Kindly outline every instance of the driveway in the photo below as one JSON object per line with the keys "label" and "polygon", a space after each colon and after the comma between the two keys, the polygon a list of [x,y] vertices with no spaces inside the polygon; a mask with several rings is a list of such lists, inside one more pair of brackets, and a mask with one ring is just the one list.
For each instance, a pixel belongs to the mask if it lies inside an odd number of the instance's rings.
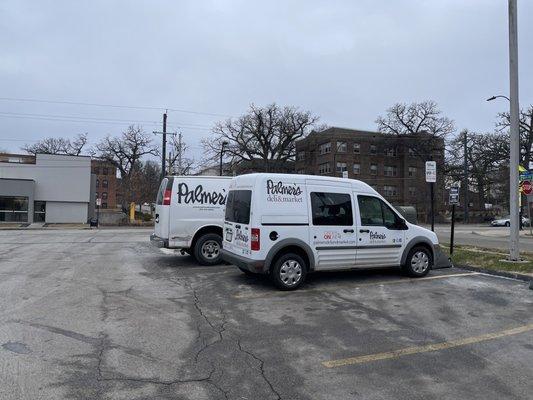
{"label": "driveway", "polygon": [[360,271],[312,275],[301,291],[277,292],[266,279],[246,276],[233,266],[198,267],[191,258],[153,248],[148,244],[149,229],[115,229],[111,230],[0,231],[0,366],[0,399],[502,399],[531,399],[533,371],[533,292],[522,282],[453,269],[434,271],[424,279],[412,279],[401,276],[396,270]]}

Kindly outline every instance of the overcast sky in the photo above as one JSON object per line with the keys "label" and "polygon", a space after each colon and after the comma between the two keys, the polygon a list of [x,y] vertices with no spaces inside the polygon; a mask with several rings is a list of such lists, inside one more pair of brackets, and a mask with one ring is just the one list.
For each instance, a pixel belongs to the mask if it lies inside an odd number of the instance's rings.
{"label": "overcast sky", "polygon": [[[200,138],[209,136],[214,121],[244,113],[251,102],[261,106],[273,102],[300,107],[321,117],[321,122],[333,126],[374,130],[376,117],[396,102],[435,100],[445,115],[455,120],[458,129],[467,128],[476,131],[493,131],[496,113],[509,106],[504,99],[487,103],[485,99],[494,94],[508,94],[508,28],[506,0],[464,0],[252,1],[158,1],[81,1],[3,0],[0,4],[0,97],[55,101],[171,108],[200,113],[169,111],[170,129],[180,128],[196,159],[201,159]],[[0,148],[17,152],[22,144],[47,136],[73,136],[87,131],[92,144],[107,134],[119,134],[132,121],[141,121],[146,131],[160,130],[161,109],[136,109],[0,100]],[[519,20],[520,101],[522,106],[533,104],[533,46],[532,1],[519,0]]]}

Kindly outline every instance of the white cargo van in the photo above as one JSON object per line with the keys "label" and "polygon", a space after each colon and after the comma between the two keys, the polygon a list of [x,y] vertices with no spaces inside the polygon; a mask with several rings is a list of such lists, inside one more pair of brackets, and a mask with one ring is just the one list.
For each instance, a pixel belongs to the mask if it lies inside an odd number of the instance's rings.
{"label": "white cargo van", "polygon": [[151,237],[151,241],[155,246],[175,249],[179,249],[192,255],[201,265],[212,265],[220,262],[220,253],[222,237],[222,229],[227,191],[232,177],[191,176],[167,176],[162,180],[157,197],[155,215],[155,230]]}
{"label": "white cargo van", "polygon": [[441,253],[436,234],[429,230],[407,222],[400,215],[386,200],[367,184],[358,180],[302,175],[274,174],[250,174],[236,177],[230,183],[225,215],[222,258],[240,268],[243,272],[269,274],[276,286],[284,290],[295,289],[303,283],[308,272],[317,271],[396,266],[402,268],[409,276],[418,277],[426,275],[431,268],[449,266],[451,262]]}

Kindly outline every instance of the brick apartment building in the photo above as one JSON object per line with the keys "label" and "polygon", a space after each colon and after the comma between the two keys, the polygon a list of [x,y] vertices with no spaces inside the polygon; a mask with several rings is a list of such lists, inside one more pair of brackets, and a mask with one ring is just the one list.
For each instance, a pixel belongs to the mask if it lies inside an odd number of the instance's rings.
{"label": "brick apartment building", "polygon": [[[416,207],[419,221],[427,221],[429,217],[430,201],[430,193],[429,184],[425,182],[425,161],[431,158],[437,162],[437,183],[435,187],[435,204],[437,212],[443,209],[442,198],[444,185],[441,172],[444,160],[444,140],[430,139],[423,134],[400,137],[374,132],[332,127],[320,132],[313,132],[304,139],[296,142],[296,173],[342,177],[343,171],[347,171],[349,178],[358,179],[367,183],[380,193],[393,205],[412,206]],[[432,154],[420,156],[408,144],[421,140],[432,140],[436,142]]]}
{"label": "brick apartment building", "polygon": [[92,159],[91,164],[92,173],[96,176],[96,197],[101,199],[101,208],[106,209],[106,208],[113,209],[117,207],[117,196],[119,196],[118,180],[116,176],[117,170],[115,166],[104,160]]}

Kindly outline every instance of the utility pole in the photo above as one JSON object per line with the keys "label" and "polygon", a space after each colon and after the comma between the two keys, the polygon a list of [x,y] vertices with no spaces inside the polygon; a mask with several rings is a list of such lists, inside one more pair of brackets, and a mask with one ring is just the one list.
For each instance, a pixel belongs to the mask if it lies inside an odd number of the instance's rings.
{"label": "utility pole", "polygon": [[163,116],[163,122],[162,143],[162,179],[165,177],[166,173],[166,136],[167,118],[167,114],[166,110]]}
{"label": "utility pole", "polygon": [[223,141],[221,145],[220,157],[219,172],[219,176],[222,176],[223,174],[223,159],[224,147],[230,143],[226,141]]}
{"label": "utility pole", "polygon": [[519,161],[519,98],[518,75],[517,11],[517,0],[508,0],[509,26],[509,61],[510,83],[510,162],[509,166],[510,174],[510,228],[509,261],[519,261],[519,216],[518,207],[519,173],[518,169]]}
{"label": "utility pole", "polygon": [[469,220],[469,207],[468,192],[469,188],[468,181],[468,147],[467,136],[468,132],[465,128],[464,133],[463,143],[464,147],[464,185],[463,183],[464,189],[464,223],[467,224]]}
{"label": "utility pole", "polygon": [[182,163],[182,150],[183,152],[182,145],[182,133],[180,132],[178,136],[178,145],[179,149],[178,156],[178,175],[182,175],[183,174]]}

